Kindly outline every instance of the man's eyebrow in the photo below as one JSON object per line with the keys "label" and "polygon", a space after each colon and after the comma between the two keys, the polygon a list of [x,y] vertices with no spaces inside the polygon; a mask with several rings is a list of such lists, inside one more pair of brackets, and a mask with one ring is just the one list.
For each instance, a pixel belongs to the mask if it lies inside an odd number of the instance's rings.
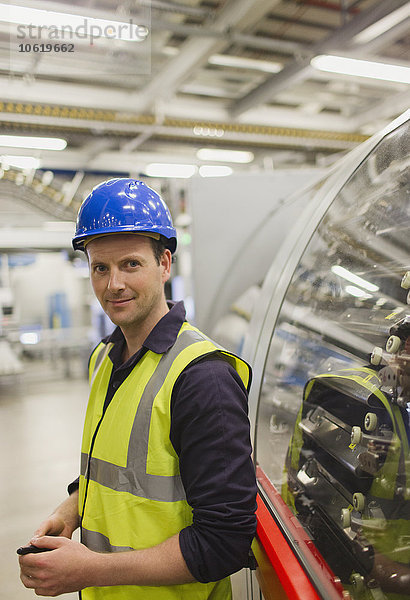
{"label": "man's eyebrow", "polygon": [[90,256],[89,259],[89,263],[91,266],[97,264],[104,264],[104,260],[98,258],[98,257],[91,260],[90,261]]}
{"label": "man's eyebrow", "polygon": [[[144,262],[144,257],[137,253],[130,253],[132,254],[127,254],[119,258],[117,262],[122,263],[122,262],[133,261]],[[97,257],[93,258],[90,262],[91,265],[98,264],[105,264],[106,260],[97,256]]]}
{"label": "man's eyebrow", "polygon": [[139,253],[135,253],[133,254],[128,254],[121,258],[119,262],[124,262],[132,260],[142,262],[144,261],[144,257],[138,254]]}

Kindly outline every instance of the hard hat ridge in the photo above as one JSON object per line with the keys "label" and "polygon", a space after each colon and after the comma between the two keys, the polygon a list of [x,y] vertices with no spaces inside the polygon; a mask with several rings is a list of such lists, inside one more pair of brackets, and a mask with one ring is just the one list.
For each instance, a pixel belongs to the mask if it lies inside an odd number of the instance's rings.
{"label": "hard hat ridge", "polygon": [[83,202],[78,213],[75,235],[72,242],[74,249],[84,250],[84,244],[88,238],[113,233],[148,233],[159,234],[165,238],[166,246],[173,253],[176,248],[176,233],[168,207],[159,195],[142,181],[129,178],[117,178],[102,182],[96,186]]}

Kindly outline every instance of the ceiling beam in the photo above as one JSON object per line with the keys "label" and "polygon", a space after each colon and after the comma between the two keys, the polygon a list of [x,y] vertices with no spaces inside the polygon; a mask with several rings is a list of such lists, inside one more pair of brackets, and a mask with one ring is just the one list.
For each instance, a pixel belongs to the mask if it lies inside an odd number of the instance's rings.
{"label": "ceiling beam", "polygon": [[[205,62],[212,53],[219,52],[229,43],[225,38],[219,39],[212,39],[199,37],[189,39],[183,44],[178,55],[169,61],[144,89],[142,93],[136,91],[133,96],[137,111],[151,110],[157,99],[170,99],[182,83],[199,67]],[[205,22],[204,26],[211,25],[214,32],[223,33],[238,26],[246,27],[246,19],[252,17],[252,12],[258,9],[259,15],[263,5],[265,13],[269,12],[274,4],[280,0],[272,0],[268,3],[264,0],[228,0],[212,20]]]}
{"label": "ceiling beam", "polygon": [[[165,136],[158,135],[165,148],[167,140],[174,144],[177,137],[182,144],[185,137],[187,144],[179,151],[170,152],[153,150],[152,152],[138,150],[134,152],[104,151],[91,158],[88,153],[78,150],[66,150],[59,152],[43,151],[39,157],[41,161],[41,168],[52,170],[60,169],[77,171],[82,170],[121,171],[127,172],[143,170],[149,162],[187,162],[191,164],[203,164],[196,157],[196,149],[209,142],[209,138],[196,139],[197,145],[189,147],[188,143],[192,141],[192,134],[188,136],[187,131],[176,127],[168,129]],[[308,135],[309,132],[294,130],[294,135],[282,135],[283,128],[277,128],[277,132],[263,134],[255,133],[242,134],[238,135],[233,132],[225,135],[224,139],[227,146],[236,147],[238,143],[245,144],[247,148],[270,154],[277,150],[290,149],[313,152],[335,152],[351,150],[366,138],[362,136],[352,136],[351,141],[343,136],[338,140],[337,136],[333,137]]]}
{"label": "ceiling beam", "polygon": [[407,36],[410,30],[410,17],[407,17],[382,34],[370,41],[364,44],[356,44],[352,47],[359,52],[367,56],[373,56],[378,53],[381,48],[386,48],[395,41],[403,37]]}
{"label": "ceiling beam", "polygon": [[407,0],[381,0],[376,6],[372,6],[353,18],[347,23],[333,32],[319,43],[312,45],[310,55],[301,58],[297,58],[288,63],[281,72],[268,77],[263,83],[240,99],[232,103],[228,110],[231,117],[236,118],[251,108],[258,106],[273,99],[277,93],[297,82],[309,77],[313,69],[310,65],[311,58],[317,55],[345,48],[358,33],[367,27],[404,5]]}
{"label": "ceiling beam", "polygon": [[209,38],[215,41],[224,41],[224,46],[234,43],[252,48],[268,50],[274,52],[287,53],[291,55],[302,55],[308,52],[308,45],[281,39],[276,39],[266,36],[259,36],[241,33],[233,30],[228,26],[225,30],[215,30],[212,26],[206,27],[198,25],[189,25],[182,23],[174,23],[153,18],[152,23],[152,29],[155,31],[165,31],[178,34],[184,36],[191,36],[195,38]]}
{"label": "ceiling beam", "polygon": [[[206,107],[191,100],[174,102],[169,108],[168,113],[161,123],[153,123],[151,118],[147,115],[140,117],[112,111],[97,111],[95,115],[87,117],[86,109],[73,109],[79,114],[70,116],[64,108],[53,113],[47,105],[37,105],[30,115],[20,108],[20,104],[13,105],[7,104],[0,113],[0,121],[4,127],[15,124],[19,127],[35,126],[39,132],[41,127],[49,128],[53,127],[55,131],[64,136],[65,130],[69,133],[74,133],[78,130],[83,134],[96,136],[101,135],[108,137],[121,136],[125,144],[131,137],[147,132],[151,135],[169,136],[175,135],[193,139],[201,139],[194,133],[194,123],[210,128],[221,128],[224,133],[217,141],[222,144],[230,139],[247,141],[246,134],[250,132],[272,134],[268,127],[281,127],[285,138],[294,135],[291,133],[287,134],[285,128],[292,132],[297,128],[317,132],[319,137],[321,131],[326,131],[329,144],[333,138],[340,138],[343,133],[347,135],[354,132],[350,119],[336,115],[323,113],[316,115],[313,123],[310,115],[296,114],[293,109],[264,107],[247,112],[247,120],[241,118],[241,122],[233,124],[223,119],[223,111],[206,112]],[[93,150],[88,151],[86,147],[87,155],[94,154]],[[99,143],[98,152],[104,150]]]}
{"label": "ceiling beam", "polygon": [[376,133],[380,128],[380,122],[383,126],[386,120],[390,120],[397,115],[406,111],[410,105],[410,91],[407,90],[391,96],[375,104],[369,109],[365,109],[352,115],[352,123],[356,131],[359,131],[367,125],[371,125],[372,129],[370,133]]}

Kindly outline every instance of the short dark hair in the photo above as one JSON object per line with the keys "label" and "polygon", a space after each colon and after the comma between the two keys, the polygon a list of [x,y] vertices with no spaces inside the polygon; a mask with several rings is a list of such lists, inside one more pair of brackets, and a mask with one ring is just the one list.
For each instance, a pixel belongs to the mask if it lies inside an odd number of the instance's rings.
{"label": "short dark hair", "polygon": [[149,237],[153,251],[154,256],[158,265],[160,265],[161,258],[164,252],[167,247],[166,240],[163,236],[160,236],[160,239],[157,240],[153,238]]}

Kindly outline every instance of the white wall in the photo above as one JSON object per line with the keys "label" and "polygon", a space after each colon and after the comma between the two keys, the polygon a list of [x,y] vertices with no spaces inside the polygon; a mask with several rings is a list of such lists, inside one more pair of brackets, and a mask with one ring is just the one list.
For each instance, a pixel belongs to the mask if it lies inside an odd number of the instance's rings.
{"label": "white wall", "polygon": [[63,293],[67,294],[67,300],[70,312],[72,327],[78,327],[84,325],[83,321],[84,317],[84,278],[76,268],[64,258],[64,253],[38,253],[34,264],[15,267],[11,270],[11,286],[14,292],[16,307],[16,317],[20,325],[29,325],[39,323],[45,328],[49,327],[48,317],[49,311],[48,297],[56,293]]}

